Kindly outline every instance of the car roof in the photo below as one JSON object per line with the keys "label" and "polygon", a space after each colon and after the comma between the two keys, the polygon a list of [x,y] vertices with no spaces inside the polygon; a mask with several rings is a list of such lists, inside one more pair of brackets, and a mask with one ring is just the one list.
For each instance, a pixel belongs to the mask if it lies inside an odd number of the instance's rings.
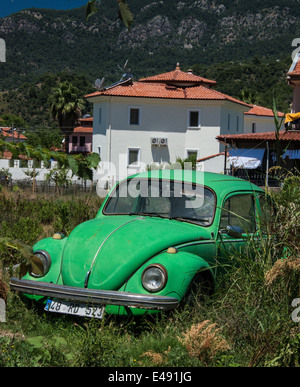
{"label": "car roof", "polygon": [[136,177],[150,179],[162,179],[180,181],[184,181],[190,183],[195,183],[203,185],[211,188],[217,193],[221,193],[226,194],[235,191],[258,191],[263,192],[263,190],[254,184],[246,180],[240,179],[236,177],[220,174],[209,172],[202,172],[190,170],[169,170],[154,170],[141,173],[131,176],[128,178]]}

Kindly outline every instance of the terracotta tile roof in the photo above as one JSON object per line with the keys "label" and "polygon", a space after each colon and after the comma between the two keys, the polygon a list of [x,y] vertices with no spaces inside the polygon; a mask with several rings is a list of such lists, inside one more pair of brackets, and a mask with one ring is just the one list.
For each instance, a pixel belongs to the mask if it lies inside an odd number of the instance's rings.
{"label": "terracotta tile roof", "polygon": [[[246,115],[251,115],[262,116],[273,117],[274,115],[272,110],[267,108],[255,105],[253,105],[251,109],[249,111],[244,113]],[[284,115],[284,113],[280,112],[278,112],[278,116],[281,117],[285,116]]]}
{"label": "terracotta tile roof", "polygon": [[80,122],[93,122],[93,117],[89,117],[85,118],[81,118],[77,120]]}
{"label": "terracotta tile roof", "polygon": [[[13,154],[10,152],[5,150],[5,151],[2,152],[2,159],[10,160],[13,159]],[[27,156],[23,155],[19,155],[18,159],[27,160],[29,160]]]}
{"label": "terracotta tile roof", "polygon": [[77,128],[76,126],[71,134],[72,135],[74,133],[84,133],[88,134],[89,133],[93,134],[93,127],[83,126],[78,126]]}
{"label": "terracotta tile roof", "polygon": [[[276,141],[275,132],[266,132],[264,133],[254,133],[230,135],[225,135],[217,136],[216,138],[220,141],[225,141],[227,142],[236,140],[251,141]],[[283,131],[281,132],[280,133],[280,140],[283,141],[287,141],[300,142],[300,131]]]}
{"label": "terracotta tile roof", "polygon": [[15,132],[14,135],[11,133],[8,132],[11,130],[11,127],[0,127],[0,135],[2,135],[4,137],[13,138],[17,140],[25,140],[28,138],[23,135],[23,134]]}
{"label": "terracotta tile roof", "polygon": [[168,83],[195,84],[199,84],[216,85],[217,82],[213,80],[206,79],[202,77],[194,75],[191,71],[185,72],[181,71],[178,67],[175,71],[173,71],[153,76],[145,78],[139,80],[139,82],[159,82]]}
{"label": "terracotta tile roof", "polygon": [[130,79],[118,82],[99,91],[93,93],[85,96],[87,98],[91,98],[99,96],[114,96],[127,97],[168,99],[201,100],[227,100],[251,108],[252,106],[232,97],[209,88],[217,83],[215,81],[194,75],[190,69],[188,72],[181,71],[178,63],[176,69],[177,70],[141,79],[137,82],[134,82]]}
{"label": "terracotta tile roof", "polygon": [[249,107],[251,107],[251,105],[219,92],[201,85],[185,88],[169,86],[164,83],[134,82],[129,82],[125,84],[118,85],[105,91],[96,92],[86,96],[86,98],[91,98],[99,96],[114,96],[127,97],[150,98],[174,99],[193,100],[220,100],[229,101]]}
{"label": "terracotta tile roof", "polygon": [[8,160],[12,159],[12,153],[8,151],[3,151],[2,156],[3,159],[8,159]]}
{"label": "terracotta tile roof", "polygon": [[295,56],[295,60],[289,72],[288,71],[288,76],[299,75],[300,75],[300,58],[298,54],[296,58]]}

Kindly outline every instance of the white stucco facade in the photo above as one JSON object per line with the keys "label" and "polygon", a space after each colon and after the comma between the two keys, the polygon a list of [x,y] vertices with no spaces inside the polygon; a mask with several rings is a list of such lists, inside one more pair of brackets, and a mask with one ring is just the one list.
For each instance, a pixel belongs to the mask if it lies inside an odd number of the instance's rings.
{"label": "white stucco facade", "polygon": [[[129,175],[146,170],[148,165],[166,163],[174,163],[178,157],[185,159],[191,153],[195,152],[198,159],[222,152],[224,147],[215,139],[219,134],[236,134],[244,132],[244,113],[248,107],[227,101],[205,101],[177,100],[146,98],[102,97],[93,99],[94,105],[93,152],[99,153],[102,161],[101,166],[93,178],[107,182],[114,182]],[[138,124],[130,125],[130,109],[139,109],[139,119]],[[190,127],[189,120],[191,110],[198,113],[199,120],[198,126]],[[224,169],[224,161],[216,159],[215,172],[222,173]],[[161,146],[152,144],[152,139],[166,139],[167,145]],[[130,151],[136,152],[137,161],[134,165],[130,165]]]}
{"label": "white stucco facade", "polygon": [[[245,115],[244,120],[244,132],[245,134],[252,133],[259,133],[274,132],[276,128],[273,116],[269,116],[249,115]],[[281,126],[281,131],[284,127],[284,119]],[[278,118],[281,120],[281,117]]]}

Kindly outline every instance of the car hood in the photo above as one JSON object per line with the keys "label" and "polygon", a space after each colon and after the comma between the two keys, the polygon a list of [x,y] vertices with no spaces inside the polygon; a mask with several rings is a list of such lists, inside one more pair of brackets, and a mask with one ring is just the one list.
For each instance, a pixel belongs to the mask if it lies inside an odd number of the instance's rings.
{"label": "car hood", "polygon": [[210,234],[206,228],[188,223],[172,220],[148,217],[122,216],[107,216],[102,218],[97,218],[79,225],[69,236],[64,250],[62,264],[62,275],[64,284],[71,286],[84,287],[87,274],[90,270],[88,287],[93,289],[118,290],[139,267],[152,257],[169,247],[190,241],[202,239],[210,239]]}

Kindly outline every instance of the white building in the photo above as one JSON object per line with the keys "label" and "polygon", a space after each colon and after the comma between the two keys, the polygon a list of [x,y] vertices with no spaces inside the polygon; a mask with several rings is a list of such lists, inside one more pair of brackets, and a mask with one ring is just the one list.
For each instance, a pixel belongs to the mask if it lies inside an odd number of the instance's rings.
{"label": "white building", "polygon": [[[175,162],[177,157],[184,159],[194,153],[199,160],[218,154],[223,151],[223,146],[216,139],[217,135],[244,133],[244,113],[249,110],[251,106],[236,99],[212,89],[216,82],[194,75],[191,71],[183,72],[178,65],[174,71],[143,79],[133,82],[131,77],[126,77],[121,81],[85,97],[93,104],[94,125],[93,130],[93,151],[100,154],[102,162],[95,179],[111,183],[128,175],[144,170],[152,164],[171,163]],[[224,158],[216,158],[215,171],[221,173],[224,169]]]}
{"label": "white building", "polygon": [[[194,75],[192,71],[182,72],[177,64],[175,71],[157,75],[134,82],[131,76],[124,76],[122,80],[113,85],[106,87],[85,97],[93,103],[93,146],[92,151],[100,154],[102,161],[94,178],[97,182],[100,179],[104,186],[110,186],[115,182],[129,175],[145,170],[150,166],[166,163],[174,163],[178,157],[184,159],[191,155],[196,155],[205,171],[223,173],[225,164],[224,145],[215,138],[220,136],[270,132],[275,130],[273,114],[272,110],[247,104],[213,89],[217,82]],[[0,168],[8,168],[14,180],[25,179],[23,160],[0,160]],[[37,179],[43,180],[47,170],[42,168]],[[2,133],[8,142],[11,135],[5,129]],[[284,113],[278,113],[280,117]]]}
{"label": "white building", "polygon": [[[275,132],[274,116],[274,112],[270,109],[255,105],[253,105],[251,109],[244,114],[244,134],[254,133],[258,133]],[[280,120],[284,117],[284,113],[280,112],[277,112],[279,120]],[[282,120],[281,130],[284,128],[284,120]]]}

